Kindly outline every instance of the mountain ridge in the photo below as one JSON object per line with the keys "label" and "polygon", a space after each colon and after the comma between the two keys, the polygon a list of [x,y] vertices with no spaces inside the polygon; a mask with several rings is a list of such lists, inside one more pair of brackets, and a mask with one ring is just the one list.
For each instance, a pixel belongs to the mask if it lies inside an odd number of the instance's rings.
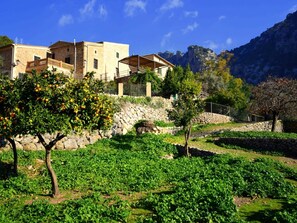
{"label": "mountain ridge", "polygon": [[[232,75],[242,78],[249,83],[256,84],[264,80],[269,76],[297,78],[297,10],[296,12],[288,14],[285,19],[269,28],[258,36],[250,40],[250,42],[227,52],[234,54],[230,62],[230,68]],[[163,53],[157,53],[165,59],[176,65],[186,66],[189,64],[193,72],[201,72],[205,67],[204,61],[211,59],[216,59],[218,55],[217,55],[210,49],[195,45],[188,46],[187,53],[183,53],[177,50],[176,54],[167,51]]]}

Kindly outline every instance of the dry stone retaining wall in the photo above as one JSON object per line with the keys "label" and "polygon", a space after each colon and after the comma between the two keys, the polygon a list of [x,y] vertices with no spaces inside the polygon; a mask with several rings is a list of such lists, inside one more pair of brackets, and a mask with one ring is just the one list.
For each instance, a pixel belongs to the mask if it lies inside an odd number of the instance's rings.
{"label": "dry stone retaining wall", "polygon": [[297,158],[297,139],[283,139],[259,138],[221,138],[216,141],[216,144],[221,144],[234,145],[249,149],[251,149],[257,151],[262,151],[279,152],[285,155],[290,157]]}
{"label": "dry stone retaining wall", "polygon": [[[166,109],[172,108],[172,100],[158,97],[153,97],[152,100],[153,107],[146,105],[128,103],[124,103],[121,107],[121,111],[115,114],[114,119],[114,123],[111,129],[107,131],[103,132],[95,131],[91,133],[87,132],[86,131],[79,135],[73,134],[68,135],[56,144],[55,149],[63,150],[67,150],[83,148],[88,144],[92,144],[103,137],[104,138],[109,138],[114,135],[121,134],[125,134],[132,129],[135,123],[140,120],[148,120],[155,121],[155,120],[167,122],[168,120]],[[42,144],[38,142],[38,138],[33,136],[17,136],[15,139],[17,148],[25,150],[43,150]],[[198,118],[200,123],[222,123],[226,122],[231,121],[230,117],[217,114],[208,113],[204,113]],[[158,127],[158,133],[174,133],[181,128],[162,128]],[[54,135],[46,134],[45,133],[44,137],[47,142],[54,138]],[[6,142],[6,146],[3,148],[10,149],[10,144]]]}
{"label": "dry stone retaining wall", "polygon": [[[266,121],[264,122],[260,122],[249,124],[236,128],[231,129],[231,131],[271,131],[272,125],[272,121]],[[278,121],[276,125],[275,133],[276,132],[283,132],[283,125],[281,121]]]}
{"label": "dry stone retaining wall", "polygon": [[219,114],[211,113],[209,112],[205,112],[198,116],[195,121],[196,123],[207,124],[211,123],[214,124],[222,123],[226,123],[234,121],[234,119],[232,117]]}

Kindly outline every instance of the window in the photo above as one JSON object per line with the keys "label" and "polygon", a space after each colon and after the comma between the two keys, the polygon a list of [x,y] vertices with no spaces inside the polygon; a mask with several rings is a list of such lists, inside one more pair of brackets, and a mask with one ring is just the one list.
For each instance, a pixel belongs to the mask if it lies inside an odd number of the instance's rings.
{"label": "window", "polygon": [[98,69],[98,60],[96,59],[94,59],[94,69]]}
{"label": "window", "polygon": [[70,57],[66,57],[65,59],[65,63],[71,64],[70,63]]}
{"label": "window", "polygon": [[116,58],[119,58],[119,52],[116,52]]}
{"label": "window", "polygon": [[162,75],[162,68],[158,68],[158,74]]}
{"label": "window", "polygon": [[119,75],[119,68],[116,68],[116,77],[119,77],[120,73]]}
{"label": "window", "polygon": [[42,58],[38,56],[34,56],[34,61],[39,60]]}
{"label": "window", "polygon": [[47,58],[50,58],[55,59],[55,53],[47,53]]}

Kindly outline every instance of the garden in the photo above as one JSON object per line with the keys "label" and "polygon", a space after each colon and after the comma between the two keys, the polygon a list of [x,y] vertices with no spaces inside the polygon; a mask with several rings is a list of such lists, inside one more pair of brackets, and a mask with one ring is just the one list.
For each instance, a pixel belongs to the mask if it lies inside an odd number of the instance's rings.
{"label": "garden", "polygon": [[[138,136],[131,132],[129,134],[101,140],[85,149],[74,151],[53,151],[52,155],[53,159],[52,164],[58,177],[61,195],[54,198],[49,196],[51,191],[49,175],[44,163],[44,153],[40,151],[19,151],[19,176],[14,176],[10,166],[13,161],[12,151],[0,152],[1,170],[0,192],[0,222],[251,222],[294,222],[297,216],[297,198],[296,194],[297,176],[296,167],[292,167],[261,154],[255,159],[234,156],[232,153],[201,157],[187,158],[178,154],[175,146],[170,142],[182,140],[182,136],[161,135],[145,134]],[[267,209],[257,211],[254,207],[265,200]],[[166,154],[173,154],[173,159],[166,159]]]}

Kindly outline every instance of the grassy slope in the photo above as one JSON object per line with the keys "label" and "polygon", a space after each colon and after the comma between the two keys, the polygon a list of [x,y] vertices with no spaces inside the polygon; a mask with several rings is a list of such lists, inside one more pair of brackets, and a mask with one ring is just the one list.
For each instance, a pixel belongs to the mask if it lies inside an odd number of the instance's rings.
{"label": "grassy slope", "polygon": [[[252,160],[259,158],[268,158],[279,162],[297,171],[297,160],[291,158],[280,156],[267,155],[251,151],[247,151],[235,149],[227,149],[223,147],[218,146],[212,143],[209,137],[202,138],[191,140],[190,145],[192,147],[199,148],[203,150],[210,151],[218,154],[222,154],[227,153],[235,157],[243,157]],[[245,220],[251,222],[260,222],[259,220],[262,216],[264,211],[270,211],[281,210],[282,206],[283,200],[279,199],[259,198],[248,202],[239,208],[240,216]],[[246,124],[236,123],[225,123],[227,124],[209,125],[203,126],[197,130],[193,130],[193,135],[198,133],[218,131],[223,130],[227,130],[232,128],[239,127]],[[180,136],[169,137],[165,140],[168,142],[173,143],[184,144],[184,139],[183,135],[178,135]],[[297,200],[297,181],[288,180],[296,186],[296,195],[294,196]]]}
{"label": "grassy slope", "polygon": [[[102,190],[109,182],[101,182],[102,186],[99,188],[94,188],[84,189],[84,182],[75,182],[82,185],[67,188],[67,184],[62,190],[63,196],[59,198],[53,199],[47,196],[46,191],[48,194],[48,180],[46,180],[46,184],[42,184],[42,189],[32,193],[31,194],[29,189],[25,194],[11,195],[13,199],[18,198],[20,203],[24,204],[29,204],[36,200],[45,199],[55,204],[68,200],[76,199],[80,200],[83,196],[87,196],[94,190]],[[270,158],[279,161],[288,166],[297,170],[297,165],[296,160],[284,157],[265,155],[254,152],[250,152],[238,150],[227,149],[217,146],[212,143],[207,141],[207,138],[202,138],[197,141],[191,141],[190,145],[196,147],[218,153],[228,153],[235,157],[245,157],[251,160],[258,158]],[[171,191],[171,185],[165,185],[161,183],[156,189],[154,185],[142,185],[148,188],[147,190],[143,190],[143,188],[138,185],[131,185],[137,188],[131,191],[127,190],[120,190],[109,188],[105,196],[106,200],[108,198],[118,197],[122,200],[134,203],[145,197],[151,193],[161,193]],[[243,204],[240,208],[240,216],[246,220],[256,222],[260,218],[263,210],[277,210],[281,209],[283,200],[279,199],[257,198],[247,204]],[[43,152],[37,152],[32,158],[24,153],[20,159],[21,163],[20,169],[23,174],[28,175],[30,180],[40,178],[40,173],[43,177],[46,175],[43,162],[41,161],[44,155]],[[96,149],[89,149],[88,152],[83,152],[78,156],[86,156],[89,154],[93,154],[94,158],[93,159],[110,159],[118,159],[115,151],[108,149],[109,143],[103,144],[100,145],[101,150],[105,150],[107,156],[102,155],[97,153]],[[131,212],[128,218],[128,222],[132,222],[136,221],[137,217],[147,215],[149,216],[152,212],[144,208],[137,207],[132,205]],[[205,128],[198,128],[197,132],[209,132],[234,127],[242,124],[224,124],[223,126],[217,125],[208,126]],[[183,135],[178,136],[169,136],[165,139],[167,142],[183,144]],[[62,159],[54,157],[56,163],[60,165],[68,165],[67,160],[68,154]],[[119,145],[124,149],[130,150],[133,144],[118,141]],[[126,187],[120,184],[126,182],[116,182],[118,188],[124,188]],[[108,174],[116,166],[111,166],[104,174]],[[6,203],[8,199],[1,199],[0,195],[0,204]],[[138,148],[140,146],[146,146],[147,142],[142,145],[139,141],[140,144],[134,145]],[[17,185],[20,189],[25,190],[21,185]],[[130,136],[122,138],[128,141]],[[94,177],[93,173],[88,173],[90,177]],[[63,179],[60,184],[67,183],[64,179]],[[297,181],[290,181],[293,183],[297,186]],[[155,174],[148,171],[147,169],[147,174]],[[83,162],[83,160],[78,159],[79,162]],[[135,179],[131,178],[129,183]],[[72,152],[62,152],[60,153],[70,153]],[[154,165],[158,166],[160,164],[156,163]],[[39,181],[37,181],[33,183],[38,184]],[[136,191],[138,186],[140,191]],[[110,165],[116,165],[111,162]],[[78,165],[79,168],[84,165]],[[136,157],[135,161],[139,162]],[[8,160],[2,159],[6,162]],[[17,181],[14,185],[18,184]],[[96,166],[97,164],[91,164]],[[101,156],[100,158],[96,157]],[[144,168],[145,166],[140,167]]]}

